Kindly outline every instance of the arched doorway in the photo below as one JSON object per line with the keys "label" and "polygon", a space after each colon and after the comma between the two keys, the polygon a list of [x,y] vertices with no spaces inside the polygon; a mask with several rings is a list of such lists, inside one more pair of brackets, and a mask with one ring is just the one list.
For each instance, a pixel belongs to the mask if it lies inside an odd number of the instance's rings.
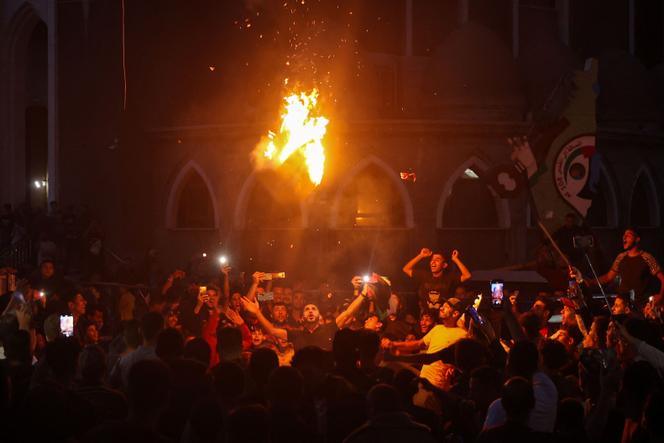
{"label": "arched doorway", "polygon": [[170,229],[214,229],[219,227],[219,213],[213,187],[203,170],[197,163],[191,161],[182,168],[173,182],[167,205],[166,227]]}
{"label": "arched doorway", "polygon": [[11,17],[6,29],[2,43],[2,58],[0,62],[5,68],[0,86],[2,90],[2,104],[0,136],[5,147],[0,162],[5,168],[0,175],[0,196],[5,202],[20,203],[26,202],[31,205],[43,207],[48,200],[55,200],[57,195],[56,174],[57,146],[56,125],[57,95],[55,45],[55,18],[56,2],[43,2],[34,6],[29,2],[24,2],[14,11],[7,11]]}
{"label": "arched doorway", "polygon": [[510,213],[506,200],[499,198],[491,188],[482,179],[482,174],[490,168],[485,162],[476,157],[472,157],[459,166],[447,181],[439,201],[437,212],[437,225],[438,229],[477,228],[508,228],[510,224]]}
{"label": "arched doorway", "polygon": [[347,177],[340,185],[335,197],[333,205],[331,228],[371,228],[375,229],[396,228],[413,228],[413,212],[410,198],[402,183],[397,177],[397,173],[381,160],[372,156],[359,163],[348,173]]}
{"label": "arched doorway", "polygon": [[660,225],[660,203],[654,178],[649,170],[643,165],[637,174],[632,188],[631,197],[629,208],[629,224],[633,226],[642,227],[656,227]]}
{"label": "arched doorway", "polygon": [[39,21],[32,32],[28,44],[26,70],[26,107],[24,112],[25,130],[25,172],[28,182],[26,189],[26,199],[32,207],[47,207],[47,189],[46,185],[48,174],[48,112],[47,107],[48,93],[47,89],[48,73],[48,45],[47,28],[43,21]]}
{"label": "arched doorway", "polygon": [[603,163],[600,168],[600,178],[596,188],[596,191],[592,198],[592,202],[585,219],[587,225],[591,227],[604,228],[615,228],[618,224],[617,203],[616,194],[613,183],[605,165]]}

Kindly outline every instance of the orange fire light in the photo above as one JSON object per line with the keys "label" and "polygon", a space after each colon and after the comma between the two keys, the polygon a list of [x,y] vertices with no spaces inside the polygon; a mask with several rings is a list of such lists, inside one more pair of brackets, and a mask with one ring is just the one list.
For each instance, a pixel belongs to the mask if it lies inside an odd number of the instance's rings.
{"label": "orange fire light", "polygon": [[318,103],[318,90],[314,89],[309,93],[301,92],[292,94],[284,98],[285,102],[284,111],[281,116],[282,121],[278,134],[269,130],[267,138],[259,145],[260,154],[257,158],[259,165],[266,163],[276,169],[294,155],[301,155],[307,170],[310,181],[316,186],[320,184],[324,173],[325,151],[323,144],[323,139],[326,133],[326,128],[329,121],[326,117],[319,115]]}

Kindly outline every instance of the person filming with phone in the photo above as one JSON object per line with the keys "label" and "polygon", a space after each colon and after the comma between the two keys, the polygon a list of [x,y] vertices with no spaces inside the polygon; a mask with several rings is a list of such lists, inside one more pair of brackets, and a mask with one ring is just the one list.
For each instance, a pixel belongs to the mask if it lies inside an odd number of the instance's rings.
{"label": "person filming with phone", "polygon": [[[452,296],[456,286],[470,279],[472,274],[460,259],[458,250],[453,250],[451,254],[451,259],[456,267],[452,268],[441,251],[437,250],[433,251],[427,248],[422,248],[419,254],[409,261],[402,269],[404,273],[416,281],[418,285],[419,308],[422,313],[431,310],[438,310],[442,307],[445,300]],[[429,267],[429,271],[423,270],[415,270],[414,268],[420,261],[430,257]]]}

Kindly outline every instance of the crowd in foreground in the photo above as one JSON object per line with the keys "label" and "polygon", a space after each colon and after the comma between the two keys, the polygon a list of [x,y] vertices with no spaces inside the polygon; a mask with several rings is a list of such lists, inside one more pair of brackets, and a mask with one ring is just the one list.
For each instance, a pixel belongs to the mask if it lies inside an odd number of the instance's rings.
{"label": "crowd in foreground", "polygon": [[61,276],[54,260],[43,259],[37,273],[0,296],[0,358],[0,416],[3,422],[1,441],[110,442],[382,442],[393,441],[498,442],[649,442],[664,441],[664,390],[664,348],[661,317],[662,289],[649,293],[650,284],[664,278],[657,262],[640,248],[638,231],[628,228],[623,237],[624,250],[602,281],[621,276],[616,297],[596,300],[591,295],[593,283],[583,279],[578,270],[570,268],[569,290],[561,297],[543,293],[531,298],[515,292],[496,300],[495,293],[484,297],[466,289],[471,273],[456,250],[447,255],[425,248],[402,268],[417,286],[417,296],[401,296],[386,278],[378,274],[351,277],[347,294],[307,290],[274,274],[255,272],[245,281],[233,269],[220,264],[214,273],[203,276],[195,270],[175,270],[152,292],[140,287],[79,286]]}

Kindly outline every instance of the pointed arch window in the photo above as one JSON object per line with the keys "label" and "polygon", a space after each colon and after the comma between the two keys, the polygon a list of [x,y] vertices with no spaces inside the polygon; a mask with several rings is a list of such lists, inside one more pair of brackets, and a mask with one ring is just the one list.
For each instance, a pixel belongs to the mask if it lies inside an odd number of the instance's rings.
{"label": "pointed arch window", "polygon": [[357,173],[351,182],[344,187],[338,207],[337,221],[338,227],[381,228],[405,227],[405,214],[399,191],[393,182],[380,167],[374,164],[370,164]]}
{"label": "pointed arch window", "polygon": [[219,210],[213,187],[204,170],[193,160],[187,163],[179,172],[172,183],[166,207],[166,228],[171,229],[215,229],[219,227]]}
{"label": "pointed arch window", "polygon": [[464,169],[453,185],[450,194],[447,198],[443,209],[442,226],[446,228],[499,228],[500,224],[494,195],[486,184],[481,178],[481,169],[474,164]]}
{"label": "pointed arch window", "polygon": [[194,169],[190,169],[183,180],[178,198],[176,218],[176,228],[181,229],[213,229],[215,226],[213,201],[206,184],[200,174]]}
{"label": "pointed arch window", "polygon": [[255,178],[247,203],[243,227],[250,229],[299,229],[303,227],[303,214],[301,202],[299,196],[292,187],[292,183],[275,172],[271,171],[261,171]]}
{"label": "pointed arch window", "polygon": [[643,227],[655,227],[659,225],[660,206],[655,185],[653,178],[646,169],[641,169],[638,174],[632,190],[630,205],[630,220],[629,224],[634,226]]}
{"label": "pointed arch window", "polygon": [[595,194],[592,199],[592,203],[586,216],[586,223],[592,227],[615,227],[617,223],[616,199],[614,189],[604,165],[601,166],[600,177]]}

